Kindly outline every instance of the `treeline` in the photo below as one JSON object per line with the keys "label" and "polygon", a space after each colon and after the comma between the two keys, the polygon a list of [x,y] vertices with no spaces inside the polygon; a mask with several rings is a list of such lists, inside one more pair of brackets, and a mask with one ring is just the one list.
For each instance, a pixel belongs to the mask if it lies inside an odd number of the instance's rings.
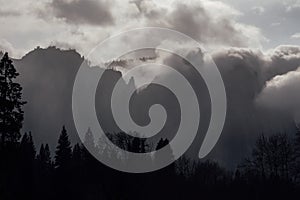
{"label": "treeline", "polygon": [[[298,130],[294,138],[290,138],[285,134],[278,134],[268,137],[262,135],[258,138],[251,155],[234,171],[227,170],[221,167],[217,162],[193,160],[185,156],[182,157],[167,167],[154,172],[141,174],[134,174],[117,171],[106,166],[94,158],[85,147],[86,145],[93,154],[100,154],[110,159],[122,159],[124,164],[137,161],[123,155],[119,150],[104,142],[101,137],[96,140],[89,129],[85,135],[84,144],[71,145],[66,127],[62,128],[53,157],[48,144],[42,144],[39,149],[36,149],[31,133],[20,134],[23,120],[22,106],[27,102],[22,101],[22,87],[14,81],[18,74],[6,53],[1,60],[0,67],[0,194],[0,200],[13,199],[111,199],[201,199],[207,198],[212,199],[222,198],[241,199],[289,199],[300,194],[299,190],[300,148],[300,131]],[[156,144],[148,144],[146,140],[130,136],[124,133],[107,134],[108,138],[116,145],[125,150],[138,153],[148,152],[164,147],[169,141],[163,138]],[[145,160],[151,164],[158,160],[172,157],[172,151],[171,149],[161,158],[155,154]]]}
{"label": "treeline", "polygon": [[[292,140],[284,134],[278,134],[268,137],[261,135],[258,139],[251,155],[233,172],[220,167],[215,161],[196,161],[184,156],[169,166],[156,172],[141,174],[133,174],[116,171],[104,165],[93,157],[83,144],[77,144],[71,146],[66,128],[63,126],[53,158],[48,144],[42,144],[39,150],[36,149],[32,139],[31,133],[25,133],[20,140],[13,145],[1,144],[0,199],[7,199],[54,199],[72,198],[79,199],[179,199],[218,198],[223,197],[237,199],[260,199],[271,198],[275,199],[291,197],[299,194],[299,168],[300,130],[297,134],[296,140]],[[93,145],[98,153],[110,155],[116,155],[116,151],[107,146],[103,147],[101,142],[95,143],[92,132],[87,131],[84,143],[90,143],[84,145]],[[144,140],[127,140],[126,148],[137,151],[144,152],[145,148]],[[156,150],[169,142],[163,139],[157,144]],[[115,134],[114,140],[121,138],[119,134]],[[131,162],[129,157],[124,162]]]}

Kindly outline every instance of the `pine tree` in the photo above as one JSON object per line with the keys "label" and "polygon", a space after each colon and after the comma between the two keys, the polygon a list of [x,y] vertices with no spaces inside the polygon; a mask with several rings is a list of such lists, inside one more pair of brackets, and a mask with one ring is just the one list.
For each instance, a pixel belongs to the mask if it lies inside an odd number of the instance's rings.
{"label": "pine tree", "polygon": [[296,126],[296,136],[294,146],[295,144],[295,152],[296,168],[295,172],[296,176],[296,180],[299,184],[300,180],[300,130],[299,126]]}
{"label": "pine tree", "polygon": [[47,169],[51,168],[51,158],[49,146],[47,143],[45,146],[45,148],[43,144],[42,144],[39,152],[38,159],[39,162],[43,170],[49,170]]}
{"label": "pine tree", "polygon": [[44,156],[43,155],[44,158],[43,159],[46,164],[51,165],[51,158],[50,149],[48,144],[45,145]]}
{"label": "pine tree", "polygon": [[8,56],[8,53],[5,53],[0,63],[0,106],[1,104],[0,111],[0,130],[1,140],[2,144],[9,142],[14,143],[18,141],[20,137],[20,129],[22,128],[23,116],[23,112],[22,107],[26,102],[22,101],[22,88],[19,83],[15,82],[15,80],[19,74],[17,72],[12,62]]}
{"label": "pine tree", "polygon": [[29,139],[28,146],[28,150],[31,156],[31,158],[35,159],[36,153],[35,145],[34,144],[32,134],[33,133],[29,132]]}
{"label": "pine tree", "polygon": [[42,158],[44,154],[45,149],[44,148],[44,144],[41,144],[40,151],[39,150],[38,160],[44,160]]}
{"label": "pine tree", "polygon": [[168,139],[165,139],[161,138],[158,143],[156,147],[156,150],[158,150],[169,144],[169,143]]}
{"label": "pine tree", "polygon": [[95,152],[96,154],[96,149],[94,137],[93,133],[92,133],[90,128],[88,128],[87,133],[85,135],[84,141],[84,145],[90,152],[94,154]]}
{"label": "pine tree", "polygon": [[157,153],[154,154],[154,158],[155,164],[159,164],[167,160],[172,161],[174,160],[174,157],[173,152],[169,145],[167,144],[169,144],[169,140],[167,139],[163,139],[161,138],[157,144],[156,149],[157,150],[159,150],[165,147],[166,149],[166,150],[159,154]]}
{"label": "pine tree", "polygon": [[28,133],[27,135],[26,131],[22,137],[20,145],[21,150],[25,145],[26,144],[28,143],[29,138],[28,137]]}
{"label": "pine tree", "polygon": [[81,144],[75,144],[73,148],[72,155],[72,159],[73,163],[77,164],[81,162],[82,162],[83,158],[83,151],[81,146],[79,145]]}
{"label": "pine tree", "polygon": [[58,168],[66,168],[70,163],[70,162],[72,155],[72,151],[71,144],[69,140],[67,132],[65,128],[65,126],[63,126],[63,128],[61,132],[61,134],[58,141],[58,146],[56,147],[55,156],[55,166]]}
{"label": "pine tree", "polygon": [[33,141],[31,132],[28,133],[30,134],[25,133],[22,138],[21,141],[20,145],[21,157],[24,161],[23,161],[25,164],[30,163],[32,163],[35,158],[36,152],[35,147]]}
{"label": "pine tree", "polygon": [[42,144],[39,151],[39,155],[37,157],[37,167],[35,170],[35,186],[33,187],[35,192],[35,196],[39,198],[46,199],[53,199],[53,189],[49,191],[49,188],[53,188],[53,175],[55,175],[53,168],[49,146],[48,144],[44,145],[45,144]]}
{"label": "pine tree", "polygon": [[300,161],[300,129],[298,125],[296,128],[296,138],[295,142],[296,154],[297,159],[299,159]]}
{"label": "pine tree", "polygon": [[21,139],[20,148],[20,159],[18,159],[19,163],[18,164],[17,171],[14,173],[19,173],[18,184],[20,184],[22,187],[19,188],[19,195],[25,197],[23,198],[32,199],[32,194],[33,193],[29,192],[31,187],[32,188],[34,184],[35,162],[36,152],[31,133],[27,134],[26,132]]}

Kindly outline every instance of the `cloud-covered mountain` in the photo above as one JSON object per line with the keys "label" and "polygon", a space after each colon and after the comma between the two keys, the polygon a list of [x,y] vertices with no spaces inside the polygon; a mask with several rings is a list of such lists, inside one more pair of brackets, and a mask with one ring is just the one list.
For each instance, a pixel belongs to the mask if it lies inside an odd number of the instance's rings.
{"label": "cloud-covered mountain", "polygon": [[[299,101],[296,93],[298,85],[298,68],[300,64],[300,47],[292,46],[282,46],[266,53],[249,49],[237,48],[231,48],[218,51],[212,55],[222,75],[227,93],[228,108],[225,126],[219,141],[208,157],[217,160],[222,164],[234,168],[250,150],[257,136],[262,133],[269,134],[280,132],[293,133],[299,112]],[[24,99],[29,102],[25,107],[24,131],[32,131],[34,138],[38,144],[48,142],[54,150],[61,128],[65,123],[73,142],[79,141],[74,125],[71,106],[73,85],[76,74],[84,59],[75,50],[60,50],[54,47],[44,49],[38,48],[25,55],[22,59],[13,61],[20,74],[19,80],[24,88]],[[178,122],[178,103],[172,94],[163,88],[154,85],[141,90],[132,97],[130,107],[133,120],[141,125],[146,125],[149,121],[148,111],[150,106],[156,103],[162,104],[167,109],[168,119],[165,129],[157,137],[165,136],[171,138],[173,137],[172,132],[176,130]],[[210,102],[207,98],[207,89],[200,77],[195,76],[192,69],[173,55],[165,58],[162,62],[172,66],[184,74],[193,85],[198,97],[203,113],[203,121],[194,144],[189,150],[189,154],[196,157],[203,138],[203,132],[205,132],[210,114]],[[104,125],[104,129],[110,132],[118,131],[115,127],[110,109],[110,95],[115,83],[123,76],[120,72],[112,70],[106,70],[98,87],[96,98],[96,106],[99,122]],[[134,79],[128,82],[124,81],[124,87],[135,87]],[[160,74],[156,78],[168,78],[168,74]],[[119,62],[120,67],[127,67],[123,62]],[[93,70],[104,70],[100,67]]]}

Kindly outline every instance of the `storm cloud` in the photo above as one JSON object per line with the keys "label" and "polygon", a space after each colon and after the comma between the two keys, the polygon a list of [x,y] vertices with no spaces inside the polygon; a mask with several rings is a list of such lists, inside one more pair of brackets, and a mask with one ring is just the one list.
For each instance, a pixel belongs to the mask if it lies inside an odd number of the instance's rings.
{"label": "storm cloud", "polygon": [[[245,155],[249,155],[257,137],[261,134],[270,135],[280,132],[286,133],[294,138],[294,129],[299,115],[299,77],[300,57],[300,46],[280,46],[268,52],[263,52],[258,50],[246,48],[230,48],[217,51],[213,53],[213,58],[221,73],[224,83],[227,95],[227,100],[228,104],[225,125],[220,140],[208,157],[214,159],[227,166],[233,167],[243,159]],[[200,146],[201,141],[198,136],[198,141],[190,153],[196,156]],[[172,56],[165,58],[165,64],[173,66],[177,66]],[[189,78],[193,77],[193,73],[189,73]],[[203,94],[201,88],[199,94]],[[181,65],[180,68],[186,68]]]}
{"label": "storm cloud", "polygon": [[49,5],[53,8],[55,17],[63,19],[67,22],[73,24],[81,24],[100,25],[104,26],[111,25],[115,22],[110,11],[110,2],[103,0],[73,0],[69,1],[65,0],[53,0]]}
{"label": "storm cloud", "polygon": [[[171,28],[186,34],[195,39],[211,47],[222,46],[247,47],[251,46],[260,47],[266,39],[258,28],[235,21],[241,14],[240,12],[229,6],[221,2],[207,1],[197,1],[184,2],[174,1],[171,7],[167,7],[159,6],[152,1],[146,0],[141,1],[135,1],[136,4],[142,16],[146,19],[143,25],[152,26],[157,26]],[[141,18],[141,16],[137,14],[136,18]]]}

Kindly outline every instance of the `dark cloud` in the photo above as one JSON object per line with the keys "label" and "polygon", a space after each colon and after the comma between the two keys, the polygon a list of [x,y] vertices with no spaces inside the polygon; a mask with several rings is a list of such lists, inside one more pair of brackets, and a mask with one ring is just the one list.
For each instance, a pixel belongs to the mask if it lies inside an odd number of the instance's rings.
{"label": "dark cloud", "polygon": [[55,17],[60,18],[65,20],[69,23],[76,24],[83,24],[100,25],[104,26],[108,25],[112,25],[114,23],[114,19],[110,11],[110,3],[105,0],[73,0],[69,1],[65,0],[53,0],[50,4],[54,11]]}
{"label": "dark cloud", "polygon": [[244,42],[242,37],[244,37],[236,28],[234,23],[228,19],[224,17],[216,20],[209,14],[205,8],[200,5],[193,7],[183,4],[178,4],[173,12],[169,15],[169,20],[173,27],[177,30],[187,34],[192,37],[206,43],[211,42],[218,43],[229,44],[233,46],[243,46]]}
{"label": "dark cloud", "polygon": [[[287,76],[286,80],[293,76],[295,80],[298,76],[285,75],[290,73],[294,74],[294,72],[300,65],[300,47],[292,46],[282,46],[269,53],[264,53],[257,50],[253,50],[244,48],[232,48],[215,52],[213,57],[222,75],[227,95],[227,115],[225,125],[220,140],[209,156],[212,159],[216,159],[222,164],[232,168],[243,159],[245,155],[249,154],[258,136],[262,133],[269,135],[278,132],[284,132],[294,137],[295,120],[295,107],[299,106],[299,96],[297,90],[300,81],[289,80],[288,90],[283,89],[275,94],[273,92],[267,92],[269,87],[268,82],[273,80],[277,76]],[[190,153],[196,157],[201,143],[198,134],[196,139],[197,141],[192,149]],[[294,109],[288,109],[288,106],[281,106],[283,109],[274,109],[286,97],[294,100],[286,101],[288,105],[293,107]],[[175,60],[172,55],[165,60],[166,65],[176,66]],[[187,77],[194,82],[193,73],[185,72],[191,75]],[[203,94],[203,89],[200,89],[198,94]],[[186,68],[182,64],[180,68]],[[259,99],[263,96],[263,102]],[[205,115],[207,111],[200,113]],[[277,96],[281,97],[276,100]]]}
{"label": "dark cloud", "polygon": [[[245,155],[250,152],[255,140],[259,134],[264,133],[267,135],[279,132],[284,132],[294,137],[294,125],[295,115],[288,109],[275,109],[269,105],[273,104],[274,98],[265,98],[264,105],[258,100],[268,87],[268,82],[278,75],[286,74],[297,69],[300,65],[300,55],[299,53],[300,47],[291,46],[277,47],[273,52],[265,54],[261,52],[247,49],[231,49],[214,54],[215,61],[221,72],[224,82],[226,88],[228,104],[228,111],[225,126],[219,143],[213,151],[211,157],[220,159],[222,162],[230,165],[235,162],[240,162]],[[289,89],[290,97],[294,91]],[[295,83],[292,88],[297,87]]]}
{"label": "dark cloud", "polygon": [[[146,18],[146,25],[155,26],[160,26],[174,29],[190,36],[208,45],[215,46],[223,45],[228,46],[242,47],[255,46],[260,46],[265,39],[264,37],[257,28],[239,23],[234,18],[239,15],[239,12],[228,6],[220,2],[205,2],[207,1],[199,2],[194,1],[192,2],[175,2],[168,8],[156,5],[153,1],[138,0],[133,2],[138,6],[140,13]],[[137,15],[136,17],[140,18],[141,16]]]}

